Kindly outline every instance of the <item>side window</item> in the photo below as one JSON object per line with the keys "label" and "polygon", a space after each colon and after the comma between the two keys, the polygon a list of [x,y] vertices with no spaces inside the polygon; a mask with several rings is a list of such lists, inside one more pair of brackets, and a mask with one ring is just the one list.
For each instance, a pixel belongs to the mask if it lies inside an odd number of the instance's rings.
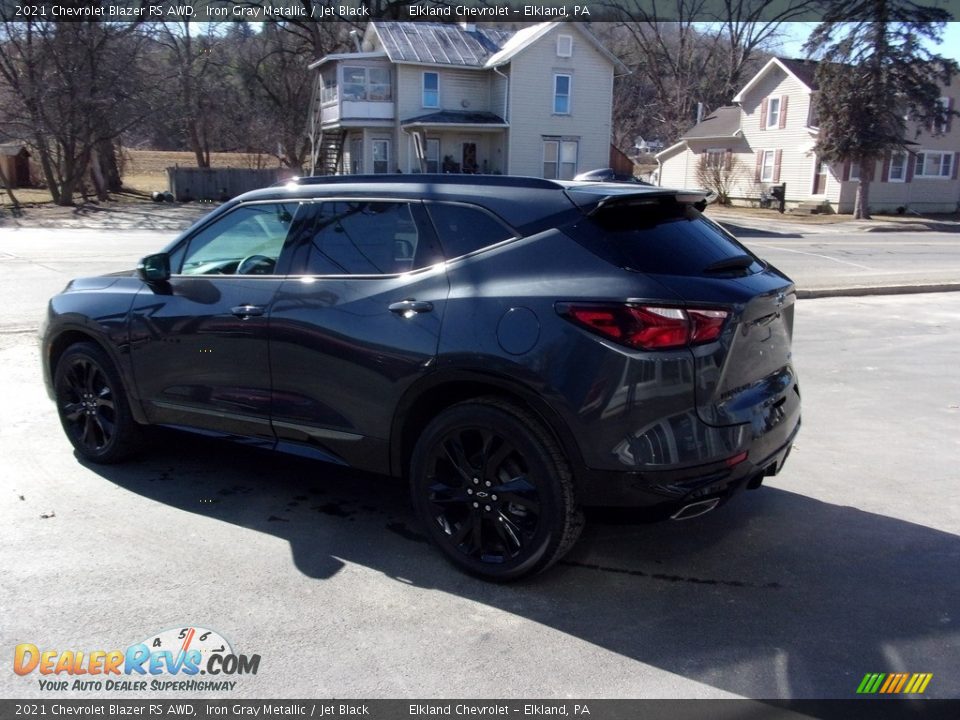
{"label": "side window", "polygon": [[488,213],[478,208],[462,205],[439,203],[432,203],[427,206],[446,258],[455,258],[516,236],[514,232]]}
{"label": "side window", "polygon": [[307,246],[305,273],[313,275],[374,275],[403,273],[429,264],[419,234],[408,203],[380,201],[333,201],[314,204],[311,209],[312,214],[304,229]]}
{"label": "side window", "polygon": [[184,255],[180,273],[184,275],[205,275],[214,274],[237,275],[267,275],[274,274],[281,251],[298,209],[299,203],[266,203],[241,206],[230,212],[199,232],[190,239]]}

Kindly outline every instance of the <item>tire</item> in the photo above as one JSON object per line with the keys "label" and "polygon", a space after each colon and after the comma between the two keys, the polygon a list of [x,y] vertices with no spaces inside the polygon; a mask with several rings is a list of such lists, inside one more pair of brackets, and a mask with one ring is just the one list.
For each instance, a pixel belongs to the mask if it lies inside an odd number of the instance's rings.
{"label": "tire", "polygon": [[82,342],[69,346],[58,361],[54,373],[54,387],[58,413],[63,428],[69,440],[79,454],[92,462],[106,464],[120,462],[135,453],[142,445],[144,436],[143,429],[133,418],[122,382],[114,365],[103,349],[91,342]]}
{"label": "tire", "polygon": [[414,507],[429,536],[455,565],[473,575],[496,582],[506,582],[541,572],[561,558],[576,542],[584,521],[575,504],[570,466],[556,442],[536,417],[512,404],[496,398],[482,398],[450,406],[429,423],[417,442],[411,461],[410,483]]}

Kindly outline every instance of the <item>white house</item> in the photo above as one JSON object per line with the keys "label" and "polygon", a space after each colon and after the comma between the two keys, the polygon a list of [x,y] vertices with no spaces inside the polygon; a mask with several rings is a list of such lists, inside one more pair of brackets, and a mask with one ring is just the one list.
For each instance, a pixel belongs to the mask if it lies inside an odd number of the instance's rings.
{"label": "white house", "polygon": [[613,76],[626,69],[582,23],[540,23],[517,31],[469,24],[376,21],[369,23],[356,51],[326,56],[310,66],[318,72],[309,126],[313,150],[313,174],[421,172],[499,173],[563,179],[610,163]]}
{"label": "white house", "polygon": [[[756,204],[772,185],[785,183],[788,206],[820,207],[839,213],[852,213],[860,168],[851,163],[831,165],[820,161],[813,149],[819,131],[814,101],[819,89],[815,77],[816,61],[773,58],[733,97],[734,104],[717,110],[656,156],[660,165],[659,181],[662,186],[688,187],[701,185],[696,176],[699,162],[711,163],[728,170],[732,186],[731,199],[738,204]],[[877,162],[870,190],[870,208],[875,212],[910,208],[930,212],[956,211],[960,197],[958,170],[960,163],[960,132],[952,122],[934,132],[923,127],[918,137],[908,134],[908,152],[892,154]],[[954,85],[944,89],[942,102],[952,110],[960,94]]]}

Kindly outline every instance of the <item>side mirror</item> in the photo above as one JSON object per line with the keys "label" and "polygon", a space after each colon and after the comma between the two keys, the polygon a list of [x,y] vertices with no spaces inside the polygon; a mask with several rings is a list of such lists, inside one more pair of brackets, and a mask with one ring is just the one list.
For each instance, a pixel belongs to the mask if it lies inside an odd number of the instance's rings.
{"label": "side mirror", "polygon": [[169,254],[165,253],[159,253],[143,257],[137,267],[137,275],[146,283],[166,281],[171,277]]}

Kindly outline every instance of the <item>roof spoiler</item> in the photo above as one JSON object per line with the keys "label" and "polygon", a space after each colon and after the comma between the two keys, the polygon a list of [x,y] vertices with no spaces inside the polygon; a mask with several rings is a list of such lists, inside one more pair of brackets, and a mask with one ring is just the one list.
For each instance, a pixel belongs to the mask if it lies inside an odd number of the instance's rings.
{"label": "roof spoiler", "polygon": [[614,208],[633,207],[640,207],[658,204],[665,199],[672,198],[679,204],[690,205],[702,211],[710,201],[708,190],[685,190],[654,192],[620,193],[612,194],[602,198],[587,214],[590,218]]}

